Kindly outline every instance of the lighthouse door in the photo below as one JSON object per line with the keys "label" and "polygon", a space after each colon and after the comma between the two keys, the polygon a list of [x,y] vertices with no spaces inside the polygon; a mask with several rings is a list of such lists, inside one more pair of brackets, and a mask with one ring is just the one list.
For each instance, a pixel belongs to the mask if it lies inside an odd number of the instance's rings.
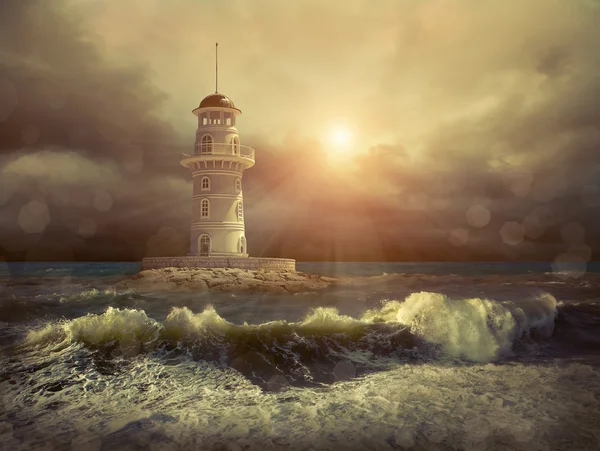
{"label": "lighthouse door", "polygon": [[240,252],[241,254],[245,254],[246,245],[245,241],[245,237],[241,237],[240,240]]}
{"label": "lighthouse door", "polygon": [[210,254],[210,237],[207,235],[202,235],[199,241],[199,252],[200,256],[209,256]]}

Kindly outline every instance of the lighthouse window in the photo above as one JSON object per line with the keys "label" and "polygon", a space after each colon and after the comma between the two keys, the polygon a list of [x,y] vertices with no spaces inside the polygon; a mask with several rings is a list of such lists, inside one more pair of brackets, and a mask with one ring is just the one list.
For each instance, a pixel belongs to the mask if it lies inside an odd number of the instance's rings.
{"label": "lighthouse window", "polygon": [[201,121],[202,125],[207,125],[208,123],[208,119],[206,114],[202,114],[201,117]]}
{"label": "lighthouse window", "polygon": [[242,188],[241,179],[237,178],[235,182],[235,188],[238,193],[241,192]]}
{"label": "lighthouse window", "polygon": [[232,144],[234,156],[239,154],[239,139],[236,137],[235,136],[232,140]]}
{"label": "lighthouse window", "polygon": [[231,113],[224,113],[225,120],[225,124],[229,126],[232,125],[232,118]]}
{"label": "lighthouse window", "polygon": [[201,152],[199,152],[203,155],[207,155],[212,153],[212,136],[210,135],[205,135],[202,137],[201,144]]}
{"label": "lighthouse window", "polygon": [[209,217],[209,200],[207,199],[203,199],[201,202],[201,217]]}
{"label": "lighthouse window", "polygon": [[201,190],[210,190],[210,179],[207,177],[203,177],[201,183]]}
{"label": "lighthouse window", "polygon": [[243,221],[243,207],[242,202],[238,202],[237,207],[237,211],[238,221]]}
{"label": "lighthouse window", "polygon": [[221,124],[221,112],[217,111],[212,111],[211,113],[210,111],[211,124]]}

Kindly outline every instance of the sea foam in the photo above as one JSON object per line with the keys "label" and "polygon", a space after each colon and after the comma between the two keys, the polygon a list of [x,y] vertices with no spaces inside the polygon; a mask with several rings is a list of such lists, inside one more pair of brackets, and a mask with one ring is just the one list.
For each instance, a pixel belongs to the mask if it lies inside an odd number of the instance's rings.
{"label": "sea foam", "polygon": [[426,341],[440,345],[449,356],[460,357],[479,362],[492,361],[507,354],[516,340],[533,330],[545,338],[550,337],[554,329],[554,321],[557,314],[556,299],[550,295],[546,294],[537,299],[502,303],[484,299],[475,298],[454,300],[442,294],[436,293],[422,292],[412,294],[403,302],[392,301],[387,303],[380,309],[366,312],[362,318],[372,321],[398,322],[409,327],[412,332]]}
{"label": "sea foam", "polygon": [[158,338],[162,325],[153,319],[148,317],[143,310],[108,308],[102,315],[91,314],[68,321],[61,321],[48,324],[40,329],[29,332],[25,340],[25,345],[32,346],[42,346],[67,342],[80,342],[91,345],[100,345],[129,338],[133,338],[142,343],[148,343],[154,341]]}

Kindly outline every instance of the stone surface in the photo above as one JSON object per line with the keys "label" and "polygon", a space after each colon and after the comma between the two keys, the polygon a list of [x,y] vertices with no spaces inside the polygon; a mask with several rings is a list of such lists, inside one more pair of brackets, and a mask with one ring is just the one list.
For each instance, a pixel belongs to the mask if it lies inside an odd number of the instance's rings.
{"label": "stone surface", "polygon": [[239,258],[205,257],[193,256],[184,256],[182,257],[147,257],[142,260],[142,269],[145,270],[167,268],[195,268],[199,269],[216,268],[232,268],[249,270],[286,271],[295,271],[295,260],[291,259],[273,258],[253,258],[255,257]]}
{"label": "stone surface", "polygon": [[254,270],[235,268],[170,268],[152,269],[144,270],[128,279],[117,283],[115,287],[118,291],[131,290],[139,292],[164,291],[207,291],[236,292],[240,291],[263,292],[289,292],[294,293],[320,290],[338,282],[338,279],[290,271],[276,271]]}

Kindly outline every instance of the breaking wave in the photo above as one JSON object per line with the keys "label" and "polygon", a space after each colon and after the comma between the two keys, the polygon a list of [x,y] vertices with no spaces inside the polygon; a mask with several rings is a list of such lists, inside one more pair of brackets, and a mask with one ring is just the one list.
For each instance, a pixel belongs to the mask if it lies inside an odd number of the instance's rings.
{"label": "breaking wave", "polygon": [[366,311],[358,318],[340,314],[336,308],[320,307],[313,309],[299,322],[275,321],[254,325],[248,324],[236,325],[222,318],[211,305],[198,314],[185,307],[174,307],[163,322],[150,318],[144,310],[109,308],[102,314],[91,314],[68,321],[54,322],[29,333],[22,344],[26,347],[65,347],[78,342],[109,357],[131,357],[144,353],[166,353],[170,356],[184,356],[229,366],[260,382],[263,375],[272,375],[274,369],[297,382],[318,382],[343,379],[386,363],[419,359],[457,359],[473,362],[491,362],[512,354],[513,345],[524,337],[547,339],[553,334],[558,305],[554,297],[547,295],[525,302],[498,302],[476,298],[455,300],[438,293],[413,293],[403,301],[385,301],[380,308]]}

